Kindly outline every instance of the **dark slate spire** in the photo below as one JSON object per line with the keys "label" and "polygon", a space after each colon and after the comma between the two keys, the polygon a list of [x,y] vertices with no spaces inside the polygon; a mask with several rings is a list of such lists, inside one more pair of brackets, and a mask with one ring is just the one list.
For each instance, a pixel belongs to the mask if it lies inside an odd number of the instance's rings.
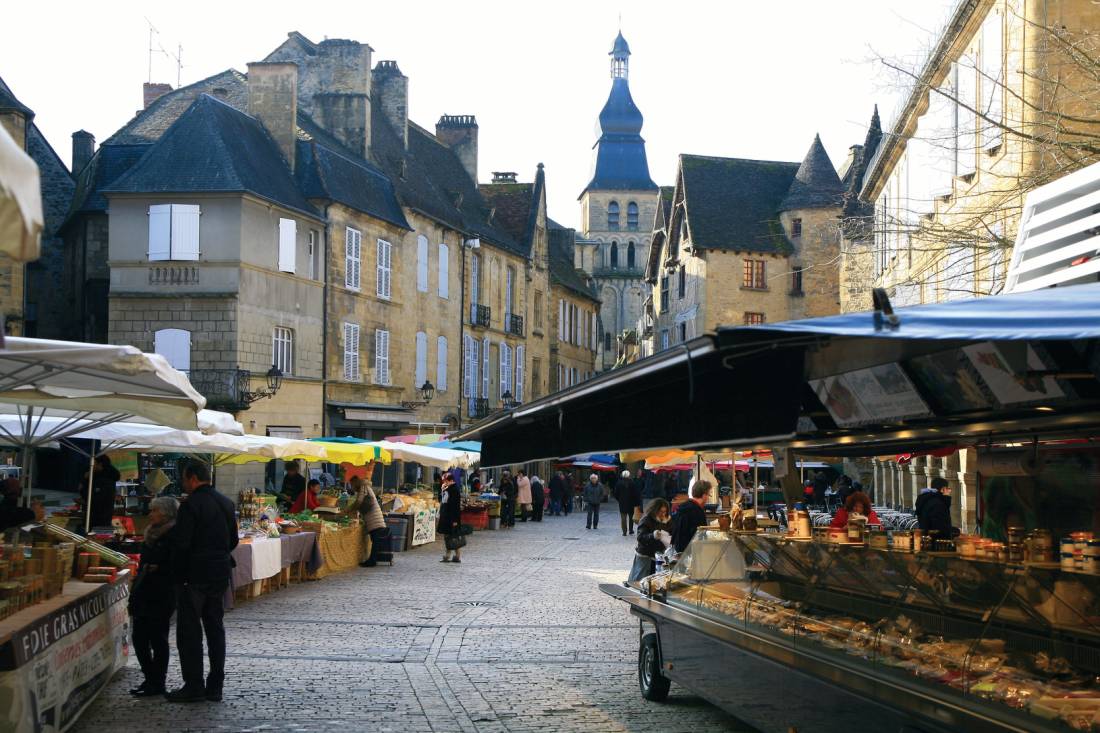
{"label": "dark slate spire", "polygon": [[820,135],[815,135],[815,139],[800,166],[793,182],[780,206],[779,211],[798,209],[823,208],[840,206],[845,189],[820,139]]}
{"label": "dark slate spire", "polygon": [[611,52],[612,60],[611,72],[612,80],[612,89],[599,117],[601,134],[597,143],[593,176],[585,190],[655,190],[657,186],[650,177],[644,142],[640,134],[643,124],[643,116],[632,98],[628,84],[629,46],[620,32],[616,38]]}
{"label": "dark slate spire", "polygon": [[860,197],[865,175],[878,150],[882,137],[881,124],[877,104],[875,104],[872,117],[865,137],[865,141],[856,160],[852,164],[852,170],[850,174],[842,214],[843,218],[866,217],[873,215],[873,206],[867,202],[862,201]]}

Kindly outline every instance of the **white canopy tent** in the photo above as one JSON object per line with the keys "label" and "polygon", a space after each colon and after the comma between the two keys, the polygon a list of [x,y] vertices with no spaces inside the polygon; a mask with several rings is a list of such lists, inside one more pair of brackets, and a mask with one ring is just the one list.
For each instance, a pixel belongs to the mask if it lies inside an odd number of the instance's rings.
{"label": "white canopy tent", "polygon": [[454,467],[468,469],[480,462],[480,454],[475,452],[463,451],[387,441],[379,441],[376,443],[392,454],[393,459],[419,463],[426,466],[443,469]]}

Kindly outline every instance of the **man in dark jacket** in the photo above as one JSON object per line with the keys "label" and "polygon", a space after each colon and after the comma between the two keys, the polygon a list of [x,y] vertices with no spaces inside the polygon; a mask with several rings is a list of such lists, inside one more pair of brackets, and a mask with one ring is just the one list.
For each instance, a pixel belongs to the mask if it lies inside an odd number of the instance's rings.
{"label": "man in dark jacket", "polygon": [[[207,464],[192,460],[183,467],[182,484],[187,497],[179,511],[173,533],[171,558],[177,601],[177,644],[184,686],[166,695],[170,702],[189,702],[203,700],[222,701],[226,645],[223,621],[224,597],[230,581],[233,562],[231,552],[239,543],[234,503],[213,488]],[[210,673],[203,684],[202,638],[204,630],[210,662]]]}
{"label": "man in dark jacket", "polygon": [[583,498],[585,502],[587,510],[587,518],[586,529],[598,529],[599,515],[599,508],[604,498],[604,490],[603,486],[599,481],[598,474],[592,473],[583,490]]}
{"label": "man in dark jacket", "polygon": [[953,530],[950,513],[951,491],[948,481],[940,476],[932,479],[930,487],[922,490],[919,494],[915,505],[919,526],[922,531],[931,535],[949,538],[953,535]]}
{"label": "man in dark jacket", "polygon": [[550,508],[552,516],[559,516],[562,511],[562,500],[565,492],[566,482],[562,471],[557,471],[551,478],[549,484],[549,490]]}
{"label": "man in dark jacket", "polygon": [[513,478],[509,470],[503,470],[499,487],[499,492],[501,499],[501,514],[500,523],[502,528],[514,528],[515,520],[516,499],[518,494],[518,489]]}
{"label": "man in dark jacket", "polygon": [[291,460],[286,463],[286,472],[283,479],[280,496],[286,507],[290,507],[298,498],[301,493],[306,490],[307,484],[305,477],[301,474],[299,464],[297,460]]}
{"label": "man in dark jacket", "polygon": [[704,505],[712,488],[711,484],[705,480],[697,480],[691,488],[689,500],[682,503],[677,510],[672,520],[672,542],[678,552],[683,552],[691,542],[697,528],[707,523]]}
{"label": "man in dark jacket", "polygon": [[634,535],[634,508],[640,505],[640,497],[635,492],[635,486],[631,479],[629,471],[624,470],[615,485],[612,496],[617,500],[619,508],[622,536]]}
{"label": "man in dark jacket", "polygon": [[828,482],[823,471],[819,471],[815,473],[813,481],[813,503],[817,505],[824,505],[826,502],[826,493],[829,487]]}

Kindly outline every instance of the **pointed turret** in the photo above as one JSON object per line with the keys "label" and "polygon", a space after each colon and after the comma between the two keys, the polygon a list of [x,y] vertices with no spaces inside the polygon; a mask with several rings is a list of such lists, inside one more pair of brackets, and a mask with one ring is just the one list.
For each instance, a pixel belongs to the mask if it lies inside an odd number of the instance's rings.
{"label": "pointed turret", "polygon": [[876,104],[869,124],[864,143],[860,149],[858,157],[853,163],[852,169],[848,175],[848,183],[842,215],[845,219],[872,216],[874,207],[860,198],[864,177],[879,147],[882,137],[882,130],[878,109]]}
{"label": "pointed turret", "polygon": [[601,135],[597,143],[593,176],[585,190],[656,190],[657,186],[650,177],[644,142],[640,134],[643,124],[643,116],[632,98],[628,84],[629,46],[620,32],[617,36],[610,51],[612,86],[609,96],[599,116]]}
{"label": "pointed turret", "polygon": [[802,162],[788,191],[780,206],[779,211],[799,209],[826,208],[840,206],[845,189],[820,139],[820,135],[815,135],[814,141]]}

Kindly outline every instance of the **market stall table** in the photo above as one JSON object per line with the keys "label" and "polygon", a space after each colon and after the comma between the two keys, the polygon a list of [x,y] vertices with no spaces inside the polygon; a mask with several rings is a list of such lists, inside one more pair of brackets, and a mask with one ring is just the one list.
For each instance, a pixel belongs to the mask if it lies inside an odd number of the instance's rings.
{"label": "market stall table", "polygon": [[231,587],[233,591],[246,589],[247,598],[259,595],[263,580],[279,574],[283,568],[282,559],[282,543],[279,538],[256,537],[249,542],[242,541],[233,551],[232,555],[235,565],[233,571]]}
{"label": "market stall table", "polygon": [[[291,569],[290,577],[304,578],[307,573],[314,574],[323,562],[318,544],[318,535],[314,532],[300,532],[292,534],[282,534],[279,539],[282,544],[282,569]],[[292,571],[296,567],[298,568],[297,572]]]}
{"label": "market stall table", "polygon": [[367,545],[361,526],[356,523],[339,529],[326,529],[319,534],[317,543],[322,564],[312,574],[316,580],[332,574],[356,567],[365,557]]}

